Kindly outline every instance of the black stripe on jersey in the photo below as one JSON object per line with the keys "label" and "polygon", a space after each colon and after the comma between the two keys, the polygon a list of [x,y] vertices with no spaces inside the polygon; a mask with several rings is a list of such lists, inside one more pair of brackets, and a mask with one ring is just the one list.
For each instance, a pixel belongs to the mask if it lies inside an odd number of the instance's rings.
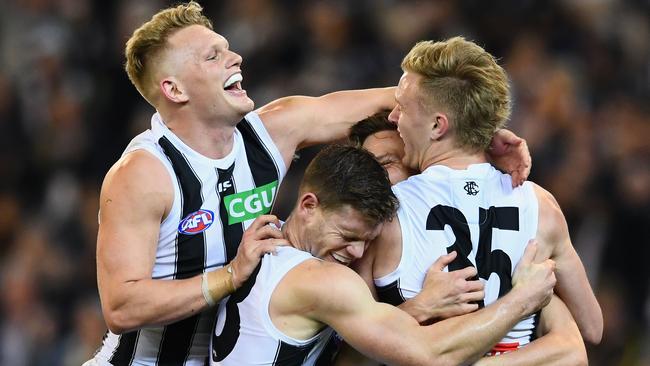
{"label": "black stripe on jersey", "polygon": [[399,284],[399,278],[393,282],[385,286],[376,286],[377,297],[380,302],[386,303],[395,306],[397,306],[406,301],[401,291]]}
{"label": "black stripe on jersey", "polygon": [[[244,229],[243,223],[235,223],[229,226],[228,219],[228,213],[224,199],[227,196],[236,193],[236,188],[233,174],[235,166],[234,162],[229,168],[225,170],[217,168],[218,180],[217,187],[223,187],[223,191],[219,192],[220,201],[219,210],[219,215],[221,222],[224,241],[224,244],[226,263],[230,262],[235,256],[242,238]],[[231,184],[223,184],[228,182]]]}
{"label": "black stripe on jersey", "polygon": [[274,361],[272,365],[275,366],[299,366],[303,364],[312,348],[316,345],[317,339],[309,343],[301,346],[290,345],[284,342],[280,341],[279,342]]}
{"label": "black stripe on jersey", "polygon": [[140,331],[133,331],[120,335],[118,341],[118,345],[115,351],[112,356],[109,360],[109,363],[116,366],[126,366],[130,365],[134,357],[137,341],[139,337]]}
{"label": "black stripe on jersey", "polygon": [[222,362],[232,351],[236,344],[240,334],[240,317],[238,304],[245,300],[254,286],[262,264],[261,261],[250,276],[242,286],[229,296],[225,306],[226,308],[224,325],[220,335],[217,336],[214,331],[212,334],[212,348],[211,353],[213,362]]}
{"label": "black stripe on jersey", "polygon": [[[158,142],[171,162],[179,183],[182,199],[182,215],[181,220],[201,208],[203,201],[200,181],[185,158],[164,135]],[[199,314],[171,324],[165,327],[159,348],[157,365],[178,365],[183,364],[188,355],[199,319]],[[190,278],[203,272],[205,260],[205,238],[203,232],[192,235],[185,234],[178,232],[177,237],[177,248],[175,278],[180,279]]]}
{"label": "black stripe on jersey", "polygon": [[314,366],[328,366],[333,364],[335,358],[339,352],[341,344],[335,331],[330,336],[325,346],[320,354],[315,361]]}
{"label": "black stripe on jersey", "polygon": [[250,122],[244,119],[236,126],[242,135],[248,162],[256,187],[259,187],[279,179],[279,170],[269,150],[252,126]]}

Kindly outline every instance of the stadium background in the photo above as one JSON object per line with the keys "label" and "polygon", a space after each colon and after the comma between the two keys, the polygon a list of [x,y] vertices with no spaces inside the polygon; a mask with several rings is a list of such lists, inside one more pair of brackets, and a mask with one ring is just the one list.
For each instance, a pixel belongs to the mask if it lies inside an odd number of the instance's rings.
{"label": "stadium background", "polygon": [[[650,303],[649,299],[650,219],[650,4],[647,0],[453,1],[288,1],[240,0],[202,2],[217,31],[228,38],[232,49],[243,55],[244,86],[258,107],[275,98],[292,94],[318,95],[340,89],[394,85],[401,74],[399,60],[417,40],[462,35],[473,40],[501,59],[512,80],[515,102],[510,128],[528,141],[533,157],[532,179],[550,190],[558,199],[570,224],[573,241],[587,268],[606,318],[603,344],[589,349],[591,365],[650,365]],[[102,177],[133,135],[147,128],[152,110],[131,86],[122,68],[124,43],[131,31],[158,9],[169,5],[167,1],[1,0],[0,5],[0,286],[0,365],[78,365],[93,353],[105,330],[99,306],[95,277],[95,246],[98,193]],[[313,152],[305,150],[287,178],[276,210],[282,217],[290,208],[292,188]]]}

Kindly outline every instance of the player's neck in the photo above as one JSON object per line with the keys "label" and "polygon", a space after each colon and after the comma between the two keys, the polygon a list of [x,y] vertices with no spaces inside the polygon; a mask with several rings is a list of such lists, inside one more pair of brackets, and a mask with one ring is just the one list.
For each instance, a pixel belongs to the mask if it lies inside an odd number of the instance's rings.
{"label": "player's neck", "polygon": [[470,165],[475,164],[487,163],[488,161],[485,153],[481,151],[477,152],[470,152],[460,148],[452,148],[444,150],[433,151],[429,154],[425,155],[420,164],[420,171],[423,171],[427,168],[434,165],[441,165],[446,166],[452,169],[461,170],[467,169]]}
{"label": "player's neck", "polygon": [[191,115],[177,113],[175,114],[170,114],[166,120],[164,115],[163,119],[167,127],[187,145],[198,153],[212,159],[220,159],[225,157],[233,150],[235,123],[221,123],[197,118]]}
{"label": "player's neck", "polygon": [[281,229],[284,238],[288,240],[291,246],[295,248],[300,250],[307,251],[306,248],[301,247],[302,240],[301,240],[295,218],[292,213],[287,219],[283,225]]}

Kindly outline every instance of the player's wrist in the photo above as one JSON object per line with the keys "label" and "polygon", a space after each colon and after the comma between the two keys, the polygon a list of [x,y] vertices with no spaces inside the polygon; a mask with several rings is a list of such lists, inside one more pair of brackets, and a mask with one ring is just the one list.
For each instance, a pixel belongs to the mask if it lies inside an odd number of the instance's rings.
{"label": "player's wrist", "polygon": [[205,272],[202,276],[201,287],[203,296],[208,306],[215,306],[220,300],[236,291],[237,288],[235,284],[235,273],[232,267],[232,263],[218,270],[210,272]]}
{"label": "player's wrist", "polygon": [[418,295],[412,298],[407,300],[398,307],[410,315],[420,324],[424,324],[437,317],[438,313],[437,309],[426,306],[425,301],[420,301]]}
{"label": "player's wrist", "polygon": [[531,302],[532,295],[526,286],[519,285],[515,285],[507,295],[502,298],[507,305],[506,312],[515,314],[519,317],[524,317],[529,315],[535,312],[535,308]]}
{"label": "player's wrist", "polygon": [[225,267],[228,274],[228,275],[231,293],[235,291],[243,285],[243,283],[240,283],[237,279],[236,273],[232,262]]}

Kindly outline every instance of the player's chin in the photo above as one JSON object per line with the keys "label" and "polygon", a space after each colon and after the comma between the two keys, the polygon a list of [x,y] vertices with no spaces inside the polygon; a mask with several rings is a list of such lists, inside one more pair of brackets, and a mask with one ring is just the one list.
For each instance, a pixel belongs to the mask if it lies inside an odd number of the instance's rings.
{"label": "player's chin", "polygon": [[235,110],[240,113],[245,114],[249,112],[253,111],[255,106],[253,100],[249,98],[246,94],[242,95],[228,95],[228,104]]}

